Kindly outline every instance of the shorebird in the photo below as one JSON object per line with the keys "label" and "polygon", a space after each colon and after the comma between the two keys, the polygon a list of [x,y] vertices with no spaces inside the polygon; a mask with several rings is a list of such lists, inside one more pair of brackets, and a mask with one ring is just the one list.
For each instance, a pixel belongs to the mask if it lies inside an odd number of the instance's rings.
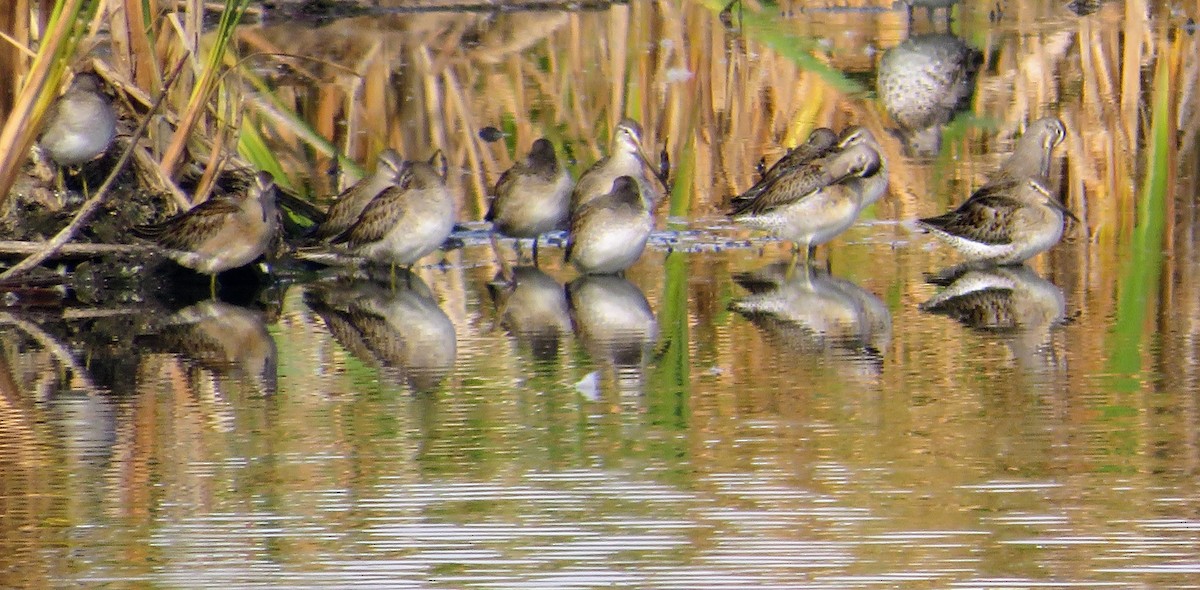
{"label": "shorebird", "polygon": [[1014,147],[1013,151],[986,183],[974,192],[971,197],[982,196],[1020,184],[1029,177],[1050,178],[1050,168],[1052,152],[1066,137],[1065,125],[1057,117],[1049,116],[1030,123]]}
{"label": "shorebird", "polygon": [[859,144],[817,160],[776,178],[753,200],[735,205],[729,215],[736,221],[747,226],[768,231],[780,238],[794,242],[793,262],[802,255],[805,261],[810,260],[813,246],[825,243],[852,225],[863,203],[862,187],[847,180],[867,177],[877,172],[880,166],[880,154],[866,144]]}
{"label": "shorebird", "polygon": [[325,241],[334,238],[351,227],[371,200],[384,190],[395,184],[399,176],[403,161],[396,151],[389,148],[378,154],[376,168],[374,173],[361,179],[340,193],[336,201],[330,206],[326,219],[313,235],[314,240]]}
{"label": "shorebird", "polygon": [[851,126],[844,129],[838,140],[836,150],[845,151],[854,146],[862,145],[876,152],[879,158],[879,166],[874,172],[858,177],[851,178],[847,181],[861,190],[862,197],[860,211],[878,201],[886,192],[889,181],[887,161],[883,154],[882,148],[875,137],[867,128],[859,126]]}
{"label": "shorebird", "polygon": [[108,150],[116,135],[116,118],[110,99],[101,92],[102,80],[93,73],[80,73],[75,76],[67,91],[50,106],[45,116],[45,123],[37,144],[59,167],[58,177],[61,189],[63,167],[79,166],[98,158]]}
{"label": "shorebird", "polygon": [[1020,263],[1054,246],[1062,238],[1064,215],[1077,219],[1047,188],[1045,178],[1031,177],[1004,190],[996,190],[984,195],[971,197],[956,209],[936,217],[920,219],[918,224],[959,251],[969,262],[996,265]]}
{"label": "shorebird", "polygon": [[909,155],[931,157],[940,152],[942,129],[959,111],[966,109],[974,88],[975,76],[984,59],[982,53],[954,35],[940,33],[914,36],[885,51],[877,70],[876,85],[880,100],[891,117],[899,126],[899,135]]}
{"label": "shorebird", "polygon": [[621,176],[629,176],[637,182],[639,192],[646,205],[646,210],[653,211],[663,194],[659,189],[661,178],[658,171],[654,170],[654,180],[647,176],[645,168],[653,168],[645,154],[642,144],[642,129],[638,123],[630,119],[623,119],[614,130],[614,135],[608,156],[598,161],[581,175],[571,195],[571,213],[572,217],[590,201],[608,193],[616,179]]}
{"label": "shorebird", "polygon": [[396,183],[382,192],[371,201],[348,229],[330,240],[330,244],[343,246],[355,254],[394,267],[409,267],[444,243],[453,229],[455,210],[454,200],[445,183],[445,160],[439,150],[428,162],[407,161],[403,163]]}
{"label": "shorebird", "polygon": [[638,260],[643,251],[653,227],[652,213],[640,193],[637,181],[629,176],[621,176],[614,180],[609,193],[591,200],[573,214],[565,258],[584,274],[610,274],[622,272]]}
{"label": "shorebird", "polygon": [[763,173],[758,182],[741,194],[733,198],[731,203],[734,207],[754,200],[775,179],[784,174],[800,168],[813,160],[826,155],[836,147],[839,138],[830,128],[820,127],[811,131],[805,142],[790,150]]}
{"label": "shorebird", "polygon": [[486,221],[492,222],[495,230],[508,237],[533,239],[533,263],[537,265],[538,242],[541,235],[547,232],[566,228],[569,214],[570,196],[573,185],[573,180],[568,170],[560,164],[556,157],[553,144],[546,139],[542,138],[535,141],[527,157],[502,174],[495,187],[493,200],[485,217]]}
{"label": "shorebird", "polygon": [[272,176],[264,171],[254,175],[253,183],[228,195],[212,197],[187,211],[160,223],[132,227],[134,235],[154,241],[164,251],[165,255],[180,265],[210,276],[210,295],[216,295],[216,275],[221,272],[246,265],[264,254],[279,230],[279,214],[276,204],[276,191]]}

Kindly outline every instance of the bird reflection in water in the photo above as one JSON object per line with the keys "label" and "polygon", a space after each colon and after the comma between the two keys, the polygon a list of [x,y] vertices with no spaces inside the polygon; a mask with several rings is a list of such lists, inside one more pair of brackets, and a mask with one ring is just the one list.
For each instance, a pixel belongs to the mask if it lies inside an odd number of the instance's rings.
{"label": "bird reflection in water", "polygon": [[1061,368],[1061,356],[1055,351],[1051,337],[1054,328],[1068,322],[1063,291],[1024,264],[1018,265],[977,268],[967,265],[960,265],[928,278],[931,283],[945,286],[941,292],[920,305],[921,311],[949,317],[978,332],[999,337],[1007,344],[1017,362],[1027,368]]}
{"label": "bird reflection in water", "polygon": [[453,369],[457,352],[456,332],[450,318],[439,306],[428,286],[414,273],[397,270],[394,290],[389,284],[362,279],[341,279],[332,283],[310,286],[304,296],[305,303],[321,317],[329,331],[341,346],[361,361],[378,369],[387,378],[398,384],[403,383],[416,392],[429,392],[435,390]]}
{"label": "bird reflection in water", "polygon": [[884,107],[899,127],[897,134],[902,140],[907,156],[932,157],[940,152],[942,129],[959,112],[967,109],[975,86],[976,75],[983,62],[983,53],[952,34],[937,33],[914,36],[885,51],[878,68],[876,82],[878,95]]}
{"label": "bird reflection in water", "polygon": [[641,393],[644,385],[644,371],[658,338],[658,324],[646,298],[638,287],[624,278],[613,275],[589,275],[573,280],[567,287],[570,309],[576,333],[584,348],[594,361],[612,368],[620,392]]}
{"label": "bird reflection in water", "polygon": [[521,346],[528,346],[536,360],[543,361],[553,360],[559,356],[561,339],[572,330],[567,299],[562,285],[552,277],[532,266],[519,266],[511,269],[511,278],[506,279],[502,273],[488,284],[488,289],[500,317],[499,322]]}
{"label": "bird reflection in water", "polygon": [[813,355],[827,355],[844,363],[858,373],[876,375],[882,370],[882,357],[891,340],[892,330],[891,314],[879,298],[850,281],[807,265],[799,266],[789,271],[787,262],[777,262],[755,271],[736,275],[733,280],[752,294],[730,303],[730,308],[748,319],[783,349]]}
{"label": "bird reflection in water", "polygon": [[230,379],[249,385],[256,394],[273,395],[277,388],[277,351],[275,342],[266,329],[265,315],[262,311],[238,306],[217,300],[207,300],[200,303],[184,308],[166,318],[155,334],[140,336],[138,340],[156,350],[173,353],[189,362],[193,367],[203,369],[216,378]]}

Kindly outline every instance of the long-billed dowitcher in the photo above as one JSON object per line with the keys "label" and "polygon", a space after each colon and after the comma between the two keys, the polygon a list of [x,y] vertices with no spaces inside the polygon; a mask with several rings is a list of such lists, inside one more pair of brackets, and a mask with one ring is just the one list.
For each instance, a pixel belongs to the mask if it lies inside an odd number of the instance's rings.
{"label": "long-billed dowitcher", "polygon": [[559,163],[552,143],[546,139],[542,138],[535,141],[528,156],[503,173],[495,186],[494,197],[484,220],[493,222],[493,227],[502,234],[509,237],[533,239],[533,262],[537,264],[538,241],[541,235],[547,232],[565,228],[568,220],[570,197],[573,182],[569,171]]}
{"label": "long-billed dowitcher", "polygon": [[767,231],[794,244],[794,258],[810,259],[812,247],[827,242],[853,224],[862,206],[862,187],[845,181],[854,178],[862,178],[876,173],[880,165],[880,154],[866,144],[859,144],[817,160],[771,181],[759,196],[749,202],[737,204],[729,214],[734,220],[750,227]]}
{"label": "long-billed dowitcher", "polygon": [[863,145],[878,154],[879,164],[876,170],[864,175],[850,178],[846,181],[861,190],[862,200],[860,211],[878,201],[886,193],[889,181],[888,166],[881,147],[874,135],[867,128],[859,126],[851,126],[844,129],[835,148],[840,151],[845,151],[854,146]]}
{"label": "long-billed dowitcher", "polygon": [[314,239],[324,241],[336,237],[351,227],[372,199],[396,182],[399,176],[403,160],[395,150],[389,148],[379,153],[375,171],[344,190],[330,207],[326,218],[313,235]]}
{"label": "long-billed dowitcher", "polygon": [[[663,193],[659,190],[660,184],[659,172],[653,169],[642,145],[642,129],[638,123],[630,119],[622,119],[615,128],[609,154],[591,166],[580,177],[571,195],[571,215],[574,216],[587,203],[608,193],[616,179],[621,176],[629,176],[637,182],[639,194],[646,203],[646,209],[653,211]],[[646,174],[646,168],[652,168],[655,179]]]}
{"label": "long-billed dowitcher", "polygon": [[954,35],[940,33],[914,36],[885,51],[877,70],[876,85],[880,100],[891,117],[900,126],[899,133],[908,154],[927,157],[934,156],[940,151],[942,127],[951,120],[957,112],[966,108],[974,87],[975,76],[982,62],[982,53]]}
{"label": "long-billed dowitcher", "polygon": [[1047,188],[1045,178],[1029,177],[1023,182],[1004,190],[970,198],[956,209],[936,217],[920,219],[919,224],[956,249],[970,262],[986,264],[1003,265],[1022,262],[1052,247],[1062,238],[1064,215],[1077,219]]}
{"label": "long-billed dowitcher", "polygon": [[165,255],[181,265],[210,276],[210,294],[215,296],[216,274],[234,268],[244,266],[264,254],[279,230],[279,216],[276,204],[276,191],[272,176],[265,172],[258,172],[253,179],[253,183],[229,195],[213,197],[183,213],[160,223],[133,227],[135,235],[155,241],[164,251]]}
{"label": "long-billed dowitcher", "polygon": [[981,195],[1022,183],[1028,177],[1034,176],[1044,179],[1051,179],[1050,169],[1052,152],[1066,137],[1065,125],[1057,117],[1049,116],[1037,120],[1029,124],[1024,133],[1015,144],[1013,151],[983,186],[974,192]]}
{"label": "long-billed dowitcher", "polygon": [[52,104],[46,115],[46,123],[37,144],[60,166],[78,166],[99,157],[109,148],[116,135],[116,118],[110,100],[101,91],[100,77],[90,73],[82,73],[75,76],[68,90]]}
{"label": "long-billed dowitcher", "polygon": [[754,200],[776,178],[801,167],[815,159],[826,155],[835,148],[838,142],[838,135],[829,128],[819,127],[811,131],[805,142],[791,149],[764,172],[758,182],[741,194],[733,198],[731,205],[735,207]]}
{"label": "long-billed dowitcher", "polygon": [[444,243],[453,229],[455,210],[454,198],[446,186],[444,157],[439,150],[428,162],[408,161],[403,163],[396,183],[379,194],[365,208],[351,227],[331,240],[332,244],[345,246],[355,254],[377,262],[395,266],[409,267]]}
{"label": "long-billed dowitcher", "polygon": [[641,255],[653,228],[652,214],[640,194],[637,181],[629,176],[621,176],[613,181],[611,191],[607,194],[589,201],[572,216],[569,239],[565,258],[584,274],[609,274],[622,272],[636,262]]}

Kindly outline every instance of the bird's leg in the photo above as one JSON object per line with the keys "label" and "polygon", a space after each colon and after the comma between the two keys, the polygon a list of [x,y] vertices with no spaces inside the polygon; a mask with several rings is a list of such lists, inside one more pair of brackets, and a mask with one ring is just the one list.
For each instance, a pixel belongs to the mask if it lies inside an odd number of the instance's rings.
{"label": "bird's leg", "polygon": [[535,268],[539,267],[538,266],[538,243],[541,236],[535,236],[532,248],[532,263]]}
{"label": "bird's leg", "polygon": [[217,273],[210,274],[210,299],[217,300]]}

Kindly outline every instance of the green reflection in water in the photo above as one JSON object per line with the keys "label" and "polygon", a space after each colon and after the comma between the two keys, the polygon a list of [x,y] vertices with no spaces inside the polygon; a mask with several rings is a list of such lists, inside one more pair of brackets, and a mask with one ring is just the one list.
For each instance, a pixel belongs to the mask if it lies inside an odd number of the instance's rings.
{"label": "green reflection in water", "polygon": [[[802,69],[813,72],[835,89],[847,93],[857,93],[864,92],[865,88],[835,68],[817,59],[812,52],[820,47],[815,40],[797,35],[788,28],[785,18],[776,10],[767,10],[760,12],[743,7],[739,4],[733,7],[734,26],[740,26],[745,36],[756,41],[794,62]],[[719,13],[728,4],[728,0],[703,0],[702,5]]]}
{"label": "green reflection in water", "polygon": [[1109,363],[1110,374],[1114,376],[1110,384],[1113,391],[1124,393],[1135,392],[1140,388],[1141,354],[1145,348],[1143,341],[1148,306],[1159,290],[1165,222],[1166,196],[1168,190],[1171,131],[1170,124],[1169,60],[1161,60],[1156,72],[1155,81],[1151,133],[1149,140],[1150,151],[1147,162],[1147,174],[1138,208],[1138,218],[1135,226],[1131,251],[1123,261],[1117,304],[1117,317],[1113,327]]}

